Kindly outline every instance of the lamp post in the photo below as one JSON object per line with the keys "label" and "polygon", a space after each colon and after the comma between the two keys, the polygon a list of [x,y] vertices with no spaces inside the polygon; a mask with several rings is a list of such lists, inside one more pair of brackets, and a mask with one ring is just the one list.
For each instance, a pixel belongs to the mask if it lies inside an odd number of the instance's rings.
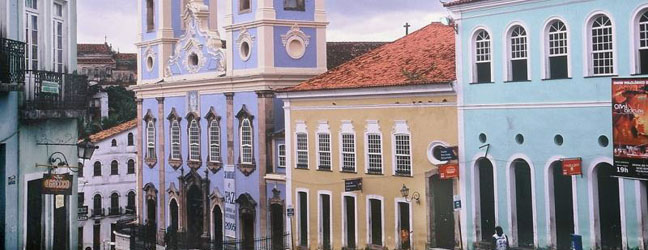
{"label": "lamp post", "polygon": [[409,189],[404,183],[400,191],[403,198],[405,198],[407,202],[409,202],[413,200],[416,200],[417,203],[420,203],[420,193],[416,192],[416,191],[412,193],[411,198],[409,198]]}

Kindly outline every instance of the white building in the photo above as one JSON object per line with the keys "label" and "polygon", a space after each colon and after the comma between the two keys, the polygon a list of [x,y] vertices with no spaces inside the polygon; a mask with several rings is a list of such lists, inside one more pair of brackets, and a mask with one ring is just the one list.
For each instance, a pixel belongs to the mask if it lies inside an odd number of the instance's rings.
{"label": "white building", "polygon": [[130,121],[89,136],[91,142],[98,146],[92,158],[86,162],[83,171],[79,173],[78,195],[80,212],[87,208],[87,213],[79,214],[79,237],[82,241],[83,249],[103,249],[110,242],[114,242],[113,230],[118,220],[131,218],[135,216],[135,197],[136,180],[135,169],[137,157],[135,144],[136,120]]}

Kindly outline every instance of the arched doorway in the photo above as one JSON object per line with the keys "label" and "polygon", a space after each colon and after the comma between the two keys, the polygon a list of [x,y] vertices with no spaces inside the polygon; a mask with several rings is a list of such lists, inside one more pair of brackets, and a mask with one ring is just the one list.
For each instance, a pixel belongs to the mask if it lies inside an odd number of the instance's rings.
{"label": "arched doorway", "polygon": [[512,209],[515,209],[515,214],[513,224],[513,230],[517,237],[517,245],[521,247],[533,247],[534,243],[533,207],[532,202],[533,197],[532,188],[531,170],[529,164],[525,160],[517,159],[511,165],[512,178],[511,195]]}
{"label": "arched doorway", "polygon": [[240,228],[240,233],[242,244],[242,249],[254,249],[255,227],[254,229],[256,210],[256,203],[249,193],[245,193],[240,195],[236,201],[239,206]]}
{"label": "arched doorway", "polygon": [[620,210],[619,183],[618,178],[610,176],[614,173],[613,166],[607,163],[601,163],[596,165],[594,170],[596,174],[598,196],[598,204],[600,227],[600,231],[601,247],[604,249],[622,249],[622,244]]}
{"label": "arched doorway", "polygon": [[431,241],[433,246],[437,248],[453,249],[455,245],[455,239],[453,197],[453,180],[449,179],[441,179],[439,175],[435,174],[428,179],[429,183],[429,188],[431,193],[430,202],[431,202],[430,217],[432,220],[430,223],[430,231],[433,238]]}
{"label": "arched doorway", "polygon": [[271,231],[272,249],[277,250],[284,249],[284,243],[283,239],[284,229],[284,223],[283,206],[280,204],[270,204],[271,222]]}
{"label": "arched doorway", "polygon": [[200,187],[197,185],[191,185],[187,192],[186,204],[187,218],[187,241],[193,246],[200,246],[201,239],[201,235],[203,235],[203,207],[204,203],[203,198],[203,194]]}
{"label": "arched doorway", "polygon": [[479,215],[480,231],[477,232],[478,237],[480,234],[482,241],[490,242],[491,238],[495,231],[495,210],[494,187],[493,176],[494,178],[493,166],[490,160],[486,158],[479,158],[476,163],[477,172],[476,174],[475,185],[479,188],[475,192],[479,195],[476,198],[476,204],[478,204]]}
{"label": "arched doorway", "polygon": [[562,161],[555,161],[550,166],[549,173],[551,177],[552,184],[550,188],[554,189],[549,194],[554,196],[551,200],[553,204],[553,215],[552,228],[554,235],[557,250],[571,249],[571,236],[574,232],[573,196],[572,189],[572,177],[562,174]]}
{"label": "arched doorway", "polygon": [[145,241],[148,246],[155,246],[156,234],[157,223],[156,216],[156,212],[157,200],[155,199],[147,199],[146,203],[147,207],[147,211],[146,228]]}
{"label": "arched doorway", "polygon": [[212,211],[213,226],[214,234],[214,238],[213,240],[215,249],[219,250],[223,249],[223,216],[222,211],[219,205],[216,205]]}
{"label": "arched doorway", "polygon": [[177,240],[178,224],[178,205],[176,201],[176,199],[171,199],[169,206],[170,222],[170,224],[167,230],[168,235],[169,235],[167,245],[173,249],[177,249],[178,238]]}

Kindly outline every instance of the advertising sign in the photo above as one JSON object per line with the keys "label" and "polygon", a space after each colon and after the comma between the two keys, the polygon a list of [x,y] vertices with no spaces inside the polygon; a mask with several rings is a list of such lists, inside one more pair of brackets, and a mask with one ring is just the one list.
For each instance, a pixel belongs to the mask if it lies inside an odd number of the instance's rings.
{"label": "advertising sign", "polygon": [[59,84],[58,82],[48,81],[44,81],[46,80],[42,81],[41,90],[42,93],[57,94],[59,94]]}
{"label": "advertising sign", "polygon": [[44,174],[43,179],[43,185],[42,194],[56,194],[71,195],[72,191],[72,176],[68,174]]}
{"label": "advertising sign", "polygon": [[458,178],[459,176],[459,169],[458,164],[445,164],[439,166],[439,170],[440,178],[443,179],[447,179]]}
{"label": "advertising sign", "polygon": [[87,215],[88,213],[88,206],[79,206],[78,209],[78,214],[81,215]]}
{"label": "advertising sign", "polygon": [[361,191],[362,189],[362,178],[359,178],[355,179],[351,179],[345,180],[345,192],[357,191]]}
{"label": "advertising sign", "polygon": [[236,202],[235,176],[235,167],[232,165],[226,165],[224,168],[224,175],[225,205],[224,222],[225,236],[231,238],[236,238],[237,225],[236,223],[237,219]]}
{"label": "advertising sign", "polygon": [[581,158],[564,158],[566,159],[561,159],[562,165],[562,174],[566,176],[577,175],[581,175],[582,173],[581,162],[582,162]]}
{"label": "advertising sign", "polygon": [[438,160],[443,161],[456,160],[457,158],[457,154],[454,152],[458,151],[458,148],[456,147],[439,147],[438,156]]}
{"label": "advertising sign", "polygon": [[620,177],[639,179],[648,179],[648,78],[616,78],[612,80],[612,105],[613,139],[614,171],[613,175]]}

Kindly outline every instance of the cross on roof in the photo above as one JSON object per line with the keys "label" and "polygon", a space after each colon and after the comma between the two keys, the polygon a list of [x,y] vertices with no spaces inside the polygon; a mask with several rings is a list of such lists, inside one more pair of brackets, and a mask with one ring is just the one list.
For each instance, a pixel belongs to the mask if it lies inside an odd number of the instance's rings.
{"label": "cross on roof", "polygon": [[409,27],[411,27],[411,26],[407,21],[406,24],[403,26],[406,30],[406,35],[410,34],[409,33]]}

